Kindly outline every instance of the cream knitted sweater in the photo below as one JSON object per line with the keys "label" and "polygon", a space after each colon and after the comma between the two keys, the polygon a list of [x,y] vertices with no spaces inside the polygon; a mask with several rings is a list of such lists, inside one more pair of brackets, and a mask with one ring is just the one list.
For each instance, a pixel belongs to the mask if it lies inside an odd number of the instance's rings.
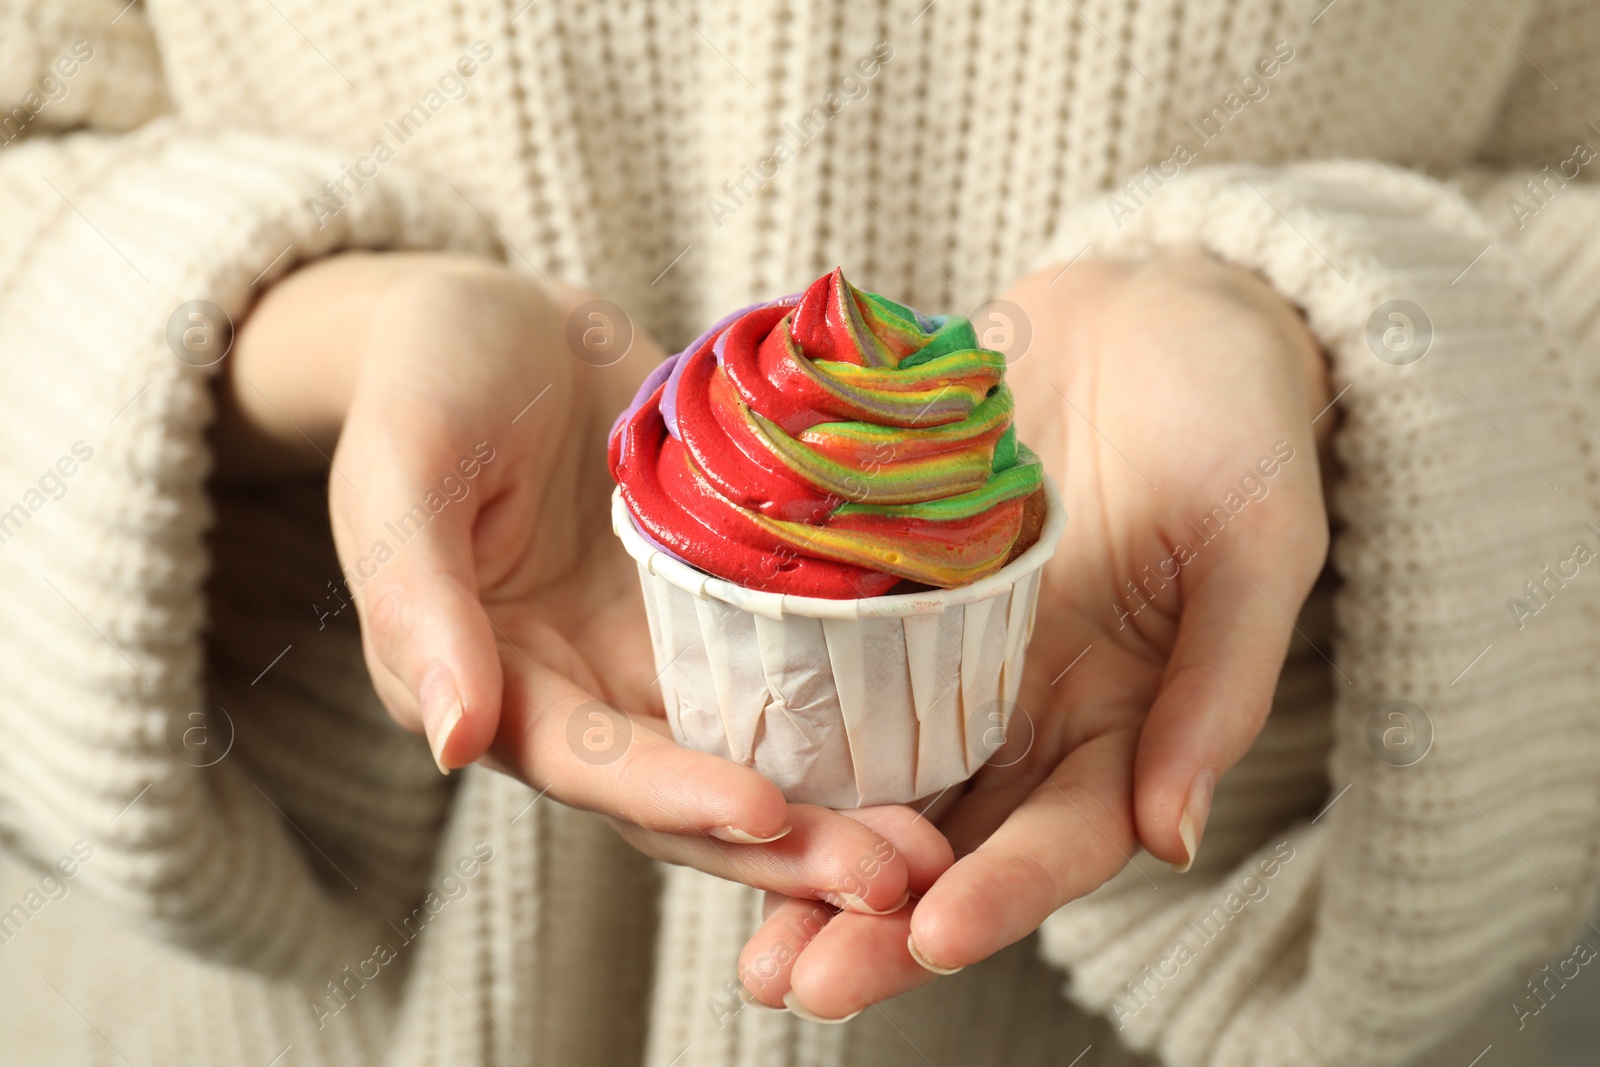
{"label": "cream knitted sweater", "polygon": [[[0,737],[0,1021],[4,1063],[271,1064],[1049,1064],[1123,1062],[1117,1038],[1175,1065],[1402,1064],[1485,1012],[1508,1025],[1491,1062],[1532,1062],[1541,1008],[1563,981],[1539,965],[1571,954],[1600,875],[1595,649],[1600,627],[1591,401],[1600,362],[1600,198],[1590,179],[1600,120],[1600,13],[1578,0],[1338,0],[1325,6],[1262,0],[934,0],[828,2],[463,0],[454,4],[0,1]],[[1332,357],[1340,417],[1333,571],[1305,612],[1268,730],[1219,791],[1199,865],[1181,878],[1145,858],[1010,952],[835,1028],[737,1006],[734,959],[756,916],[750,890],[640,861],[601,825],[478,768],[441,781],[420,741],[392,727],[365,682],[353,620],[326,589],[337,572],[317,486],[225,495],[207,488],[208,372],[175,360],[165,338],[175,308],[208,299],[234,317],[297,264],[345,248],[464,248],[605,292],[670,349],[727,309],[791,289],[838,263],[860,282],[928,309],[971,309],[1034,265],[1195,245],[1258,270],[1301,308]],[[1393,699],[1424,709],[1432,747],[1411,767],[1378,760]],[[173,757],[197,701],[213,708],[208,767]],[[1379,305],[1411,300],[1413,337]],[[1034,647],[1034,660],[1064,665],[1074,650]]]}

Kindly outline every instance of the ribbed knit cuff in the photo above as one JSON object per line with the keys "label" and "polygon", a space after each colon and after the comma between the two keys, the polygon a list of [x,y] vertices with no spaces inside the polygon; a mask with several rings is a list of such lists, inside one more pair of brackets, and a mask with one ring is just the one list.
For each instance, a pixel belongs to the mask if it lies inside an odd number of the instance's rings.
{"label": "ribbed knit cuff", "polygon": [[143,8],[115,0],[58,0],[50,3],[0,3],[0,147],[21,139],[62,130],[88,127],[109,130],[127,130],[146,122],[168,106],[160,56]]}
{"label": "ribbed knit cuff", "polygon": [[[1119,882],[1054,916],[1043,928],[1046,956],[1072,970],[1074,998],[1123,1022],[1123,1037],[1177,1065],[1401,1063],[1450,1034],[1495,991],[1569,944],[1593,894],[1600,821],[1593,770],[1600,753],[1593,702],[1600,581],[1545,580],[1583,542],[1597,552],[1592,461],[1580,401],[1582,379],[1523,262],[1455,191],[1407,171],[1373,163],[1207,168],[1086,203],[1068,218],[1041,265],[1067,266],[1083,255],[1142,257],[1194,246],[1258,272],[1301,309],[1330,356],[1339,417],[1333,560],[1343,582],[1335,596],[1333,748],[1327,764],[1334,804],[1325,815],[1277,834],[1297,851],[1267,899],[1233,911],[1246,875],[1260,876],[1260,853],[1220,876],[1131,894]],[[1395,709],[1430,743],[1408,767],[1383,743]],[[1218,926],[1217,907],[1240,916],[1221,937],[1196,944],[1195,924]]]}
{"label": "ribbed knit cuff", "polygon": [[315,875],[305,843],[246,778],[236,759],[200,769],[179,758],[187,708],[201,708],[209,457],[204,434],[212,409],[207,361],[183,346],[186,330],[227,329],[274,280],[301,262],[345,248],[495,248],[482,218],[447,186],[390,164],[318,224],[306,203],[342,170],[334,154],[252,136],[187,134],[165,120],[119,138],[89,133],[0,151],[0,487],[0,674],[9,679],[0,714],[0,829],[13,849],[46,866],[81,840],[94,850],[76,878],[120,912],[130,925],[205,955],[270,972],[318,971],[364,933],[338,895]]}

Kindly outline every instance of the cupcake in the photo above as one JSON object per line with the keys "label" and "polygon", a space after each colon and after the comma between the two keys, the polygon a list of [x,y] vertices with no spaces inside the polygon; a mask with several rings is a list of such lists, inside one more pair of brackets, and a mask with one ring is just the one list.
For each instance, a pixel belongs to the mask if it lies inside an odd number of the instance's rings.
{"label": "cupcake", "polygon": [[612,524],[639,568],[667,716],[678,742],[752,766],[775,782],[791,801],[846,808],[927,798],[974,774],[1006,737],[1033,621],[1040,573],[1064,527],[1065,513],[1036,456],[1016,438],[1003,355],[980,347],[969,320],[958,316],[927,316],[849,283],[837,269],[799,294],[734,312],[655,370],[611,430],[608,460],[617,483]]}

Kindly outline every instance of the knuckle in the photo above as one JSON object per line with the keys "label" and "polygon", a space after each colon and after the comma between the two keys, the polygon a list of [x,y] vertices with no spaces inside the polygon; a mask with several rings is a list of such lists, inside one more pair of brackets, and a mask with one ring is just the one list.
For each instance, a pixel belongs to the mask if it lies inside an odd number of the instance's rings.
{"label": "knuckle", "polygon": [[1015,894],[1023,900],[1032,902],[1032,911],[1041,914],[1047,914],[1074,899],[1064,881],[1056,870],[1035,855],[1021,850],[1003,847],[995,847],[990,858],[1000,870],[1002,883],[1008,885]]}
{"label": "knuckle", "polygon": [[601,778],[594,783],[596,798],[615,808],[624,808],[640,833],[698,831],[686,813],[667,796],[660,783],[672,780],[670,768],[661,764],[671,753],[649,747],[632,746],[616,762],[595,769],[601,771]]}
{"label": "knuckle", "polygon": [[400,651],[415,624],[414,599],[403,586],[396,582],[388,581],[367,588],[358,605],[365,634],[378,658],[398,674],[400,665]]}

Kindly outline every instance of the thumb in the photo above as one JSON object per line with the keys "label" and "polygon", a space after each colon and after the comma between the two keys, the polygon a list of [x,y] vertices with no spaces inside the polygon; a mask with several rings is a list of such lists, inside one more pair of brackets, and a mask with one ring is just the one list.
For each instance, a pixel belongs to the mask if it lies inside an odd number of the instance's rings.
{"label": "thumb", "polygon": [[1194,860],[1210,809],[1212,790],[1218,777],[1245,754],[1265,723],[1297,613],[1306,593],[1287,580],[1251,579],[1242,566],[1225,564],[1206,573],[1186,595],[1178,632],[1161,687],[1142,731],[1135,762],[1134,793],[1136,827],[1140,840],[1153,855],[1169,862],[1182,874]]}
{"label": "thumb", "polygon": [[477,500],[448,501],[436,488],[424,486],[411,492],[373,494],[374,498],[407,501],[391,507],[362,507],[364,533],[345,539],[364,548],[346,570],[353,580],[365,655],[375,686],[389,711],[403,727],[424,732],[441,772],[471,763],[485,752],[497,731],[503,678],[493,629],[478,596],[471,535]]}

